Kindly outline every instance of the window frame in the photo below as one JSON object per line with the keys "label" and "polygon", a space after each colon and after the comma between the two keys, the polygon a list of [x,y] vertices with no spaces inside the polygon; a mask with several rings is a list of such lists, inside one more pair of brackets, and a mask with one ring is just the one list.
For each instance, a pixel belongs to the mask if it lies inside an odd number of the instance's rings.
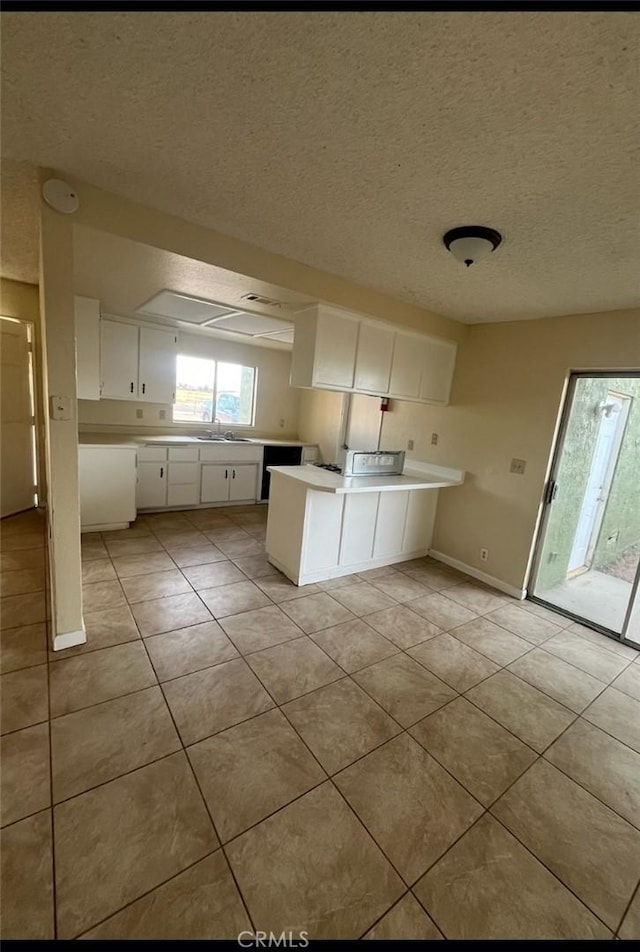
{"label": "window frame", "polygon": [[[177,353],[176,358],[176,397],[178,390],[178,360],[182,357],[209,361],[213,366],[213,406],[217,405],[219,393],[218,388],[218,364],[230,364],[238,367],[253,370],[253,382],[251,396],[251,419],[249,423],[236,422],[228,423],[221,422],[220,427],[224,426],[228,429],[242,428],[247,429],[255,428],[258,374],[258,367],[253,364],[239,364],[234,361],[186,353]],[[175,419],[174,415],[176,403],[171,404],[171,421],[173,425],[198,428],[218,426],[214,417],[211,421],[181,420]],[[223,390],[219,392],[225,393],[229,391]]]}

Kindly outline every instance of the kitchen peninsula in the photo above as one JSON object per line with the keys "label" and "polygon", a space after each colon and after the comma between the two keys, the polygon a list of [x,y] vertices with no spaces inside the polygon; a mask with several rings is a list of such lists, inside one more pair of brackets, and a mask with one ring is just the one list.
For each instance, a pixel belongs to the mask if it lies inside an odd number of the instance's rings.
{"label": "kitchen peninsula", "polygon": [[271,466],[271,488],[266,541],[268,560],[297,585],[305,585],[427,555],[430,548],[439,489],[461,485],[464,480],[465,472],[413,460],[406,465],[402,475],[345,477],[310,465],[298,467]]}

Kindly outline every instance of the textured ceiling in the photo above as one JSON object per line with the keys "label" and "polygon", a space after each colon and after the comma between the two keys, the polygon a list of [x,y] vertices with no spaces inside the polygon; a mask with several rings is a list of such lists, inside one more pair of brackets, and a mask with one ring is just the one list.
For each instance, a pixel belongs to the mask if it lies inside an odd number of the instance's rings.
{"label": "textured ceiling", "polygon": [[[492,321],[633,307],[640,303],[640,118],[639,15],[632,13],[301,13],[76,13],[2,14],[3,151],[12,158],[57,168],[101,187],[460,320]],[[441,236],[451,225],[486,223],[504,232],[504,243],[489,260],[465,272],[441,246]]]}

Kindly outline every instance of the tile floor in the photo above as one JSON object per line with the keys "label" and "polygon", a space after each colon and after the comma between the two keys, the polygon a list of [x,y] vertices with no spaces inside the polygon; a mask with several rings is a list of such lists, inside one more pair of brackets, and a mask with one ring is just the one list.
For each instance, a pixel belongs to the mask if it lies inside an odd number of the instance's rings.
{"label": "tile floor", "polygon": [[2,937],[233,938],[242,930],[301,931],[324,938],[640,938],[640,661],[637,653],[532,603],[519,603],[427,558],[298,589],[272,568],[264,558],[265,507],[243,507],[148,515],[124,531],[82,537],[87,645],[55,654],[47,651],[44,596],[43,519],[32,513],[2,522],[2,765]]}

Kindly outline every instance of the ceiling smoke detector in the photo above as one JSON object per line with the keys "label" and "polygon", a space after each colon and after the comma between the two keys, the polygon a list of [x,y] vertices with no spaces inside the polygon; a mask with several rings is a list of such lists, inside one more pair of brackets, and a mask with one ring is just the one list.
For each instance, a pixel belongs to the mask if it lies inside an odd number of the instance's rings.
{"label": "ceiling smoke detector", "polygon": [[501,244],[502,236],[497,230],[482,226],[463,226],[449,230],[443,237],[443,242],[445,246],[459,262],[468,267],[492,253]]}

